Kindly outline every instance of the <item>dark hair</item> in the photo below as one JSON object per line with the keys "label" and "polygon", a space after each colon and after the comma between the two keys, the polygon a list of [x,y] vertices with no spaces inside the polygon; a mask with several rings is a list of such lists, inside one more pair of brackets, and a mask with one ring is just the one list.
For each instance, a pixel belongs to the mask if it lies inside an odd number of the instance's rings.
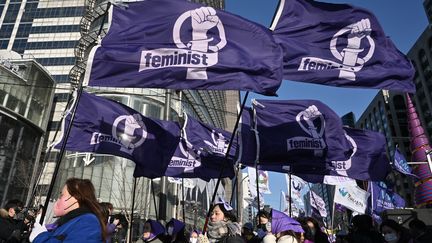
{"label": "dark hair", "polygon": [[271,218],[271,213],[266,210],[263,209],[261,210],[257,213],[257,217],[262,217],[266,218],[270,220]]}
{"label": "dark hair", "polygon": [[13,200],[9,200],[6,204],[4,208],[7,210],[9,210],[11,208],[21,207],[22,208],[24,204],[23,203],[23,202],[17,199],[11,199]]}
{"label": "dark hair", "polygon": [[386,226],[396,231],[400,236],[400,238],[398,242],[408,242],[410,239],[409,233],[407,229],[398,223],[394,220],[389,219],[384,221],[383,221],[380,226],[380,232],[382,232],[382,228],[385,226]]}
{"label": "dark hair", "polygon": [[110,210],[114,209],[113,208],[113,205],[111,203],[107,202],[103,202],[99,203],[99,204],[101,208],[102,215],[104,218],[104,222],[107,222],[110,214]]}
{"label": "dark hair", "polygon": [[373,220],[371,216],[367,215],[357,215],[352,218],[352,223],[358,230],[363,231],[368,231],[372,229],[373,227]]}
{"label": "dark hair", "polygon": [[70,195],[74,197],[78,202],[80,207],[85,207],[89,209],[93,213],[97,216],[101,227],[102,238],[104,242],[106,238],[106,221],[104,221],[104,217],[100,206],[96,198],[95,193],[95,189],[91,181],[87,179],[69,178],[65,184]]}
{"label": "dark hair", "polygon": [[418,219],[413,219],[413,220],[409,222],[409,228],[415,228],[421,230],[426,230],[426,224],[422,221]]}
{"label": "dark hair", "polygon": [[218,203],[220,204],[215,204],[211,207],[210,212],[212,212],[216,206],[220,206],[219,207],[223,213],[225,218],[231,221],[232,222],[237,222],[237,218],[234,212],[234,210],[229,210],[231,211],[226,210],[223,203]]}

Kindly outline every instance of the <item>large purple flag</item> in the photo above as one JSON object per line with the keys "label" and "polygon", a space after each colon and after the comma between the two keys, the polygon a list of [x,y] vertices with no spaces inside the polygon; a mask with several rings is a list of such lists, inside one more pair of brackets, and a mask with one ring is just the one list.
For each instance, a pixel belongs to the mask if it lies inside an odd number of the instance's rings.
{"label": "large purple flag", "polygon": [[[149,178],[153,178],[163,176],[173,154],[179,141],[180,133],[180,128],[177,123],[169,121],[162,121],[145,117],[138,112],[120,103],[87,93],[83,92],[77,106],[76,113],[70,133],[67,139],[66,149],[72,151],[114,155],[132,160],[136,165],[134,176],[144,176]],[[70,112],[64,120],[63,131],[70,125]],[[59,148],[63,141],[63,136],[56,144],[56,148]]]}
{"label": "large purple flag", "polygon": [[315,100],[291,100],[287,101],[277,100],[257,100],[252,103],[255,110],[255,116],[257,132],[259,136],[259,160],[261,164],[266,163],[289,163],[300,162],[311,163],[338,160],[346,160],[350,157],[351,151],[350,143],[345,138],[341,120],[336,113],[324,104]]}
{"label": "large purple flag", "polygon": [[405,207],[405,200],[401,197],[391,189],[388,186],[385,182],[381,181],[379,182],[373,182],[369,183],[369,190],[372,196],[371,199],[372,205],[372,209],[374,213],[379,214],[386,209],[403,208]]}
{"label": "large purple flag", "polygon": [[274,32],[275,39],[283,48],[283,79],[335,86],[384,89],[415,93],[415,86],[412,81],[414,74],[414,68],[410,62],[395,46],[385,33],[374,15],[367,10],[345,4],[339,4],[325,3],[308,0],[281,0],[271,27]]}
{"label": "large purple flag", "polygon": [[241,90],[252,91],[267,95],[275,95],[282,79],[282,55],[280,47],[275,41],[270,30],[262,26],[235,15],[209,7],[187,1],[173,0],[148,0],[128,3],[126,8],[113,5],[112,22],[108,33],[102,41],[101,45],[94,48],[91,53],[85,81],[90,86],[131,87],[185,89]]}
{"label": "large purple flag", "polygon": [[238,138],[239,147],[238,162],[244,164],[252,165],[256,159],[257,153],[256,135],[253,129],[253,125],[252,121],[253,117],[252,110],[250,107],[245,107],[242,114],[238,131]]}
{"label": "large purple flag", "polygon": [[345,135],[346,139],[350,142],[353,151],[350,158],[347,160],[334,161],[323,163],[325,165],[320,167],[318,163],[313,166],[304,165],[293,163],[289,166],[285,165],[265,165],[261,164],[259,168],[265,170],[281,172],[285,172],[289,171],[307,181],[313,183],[324,183],[324,175],[342,176],[360,180],[373,181],[379,181],[384,180],[391,169],[389,161],[386,154],[386,141],[384,135],[380,133],[372,131],[356,129],[344,127]]}

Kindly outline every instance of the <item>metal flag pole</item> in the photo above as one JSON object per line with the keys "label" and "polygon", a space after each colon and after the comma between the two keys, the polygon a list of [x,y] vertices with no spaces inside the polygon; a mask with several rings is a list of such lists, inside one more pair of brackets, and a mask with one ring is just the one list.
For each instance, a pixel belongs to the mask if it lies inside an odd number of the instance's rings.
{"label": "metal flag pole", "polygon": [[289,216],[292,217],[292,198],[291,196],[292,190],[291,186],[292,188],[292,181],[291,172],[288,173],[289,177],[289,193],[288,191],[289,195]]}
{"label": "metal flag pole", "polygon": [[158,218],[158,210],[156,201],[156,197],[154,187],[154,183],[152,178],[151,180],[151,193],[153,198],[155,213],[156,218]]}
{"label": "metal flag pole", "polygon": [[[247,98],[249,94],[248,90],[245,95],[238,115],[236,121],[231,138],[230,139],[226,154],[225,155],[225,159],[228,159],[230,150],[231,150],[232,144],[234,140],[235,134],[237,130],[241,116],[245,106]],[[215,200],[218,188],[223,175],[224,170],[227,165],[224,162],[224,166],[222,166],[216,185],[212,196],[211,204],[213,204]],[[210,208],[207,213],[206,218],[203,229],[203,234],[206,232],[209,218],[211,213]]]}
{"label": "metal flag pole", "polygon": [[258,168],[260,153],[259,154],[260,149],[259,136],[257,128],[256,115],[256,110],[257,109],[253,108],[253,115],[254,131],[256,139],[256,150],[255,167],[256,181],[257,199],[257,205],[258,213],[260,210],[260,206],[259,181],[259,175]]}
{"label": "metal flag pole", "polygon": [[184,178],[182,178],[182,212],[183,222],[186,222],[185,211],[185,195],[184,182]]}
{"label": "metal flag pole", "polygon": [[133,229],[132,224],[133,226],[134,216],[135,198],[137,183],[137,179],[138,178],[134,177],[133,187],[132,194],[131,212],[131,220],[129,226],[129,239],[128,237],[129,242],[132,242]]}

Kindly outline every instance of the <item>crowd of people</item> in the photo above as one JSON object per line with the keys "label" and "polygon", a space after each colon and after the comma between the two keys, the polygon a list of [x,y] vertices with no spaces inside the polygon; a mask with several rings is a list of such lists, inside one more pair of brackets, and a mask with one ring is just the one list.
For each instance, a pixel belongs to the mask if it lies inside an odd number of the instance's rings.
{"label": "crowd of people", "polygon": [[[87,179],[70,178],[66,182],[53,208],[56,219],[52,224],[39,225],[37,214],[40,209],[24,211],[23,203],[18,200],[10,200],[0,211],[0,243],[45,242],[78,242],[82,243],[105,242],[124,242],[125,240],[118,241],[114,236],[122,226],[119,218],[110,218],[113,213],[113,205],[109,203],[101,203],[97,201],[93,184]],[[221,199],[210,208],[210,216],[206,232],[202,232],[196,229],[187,233],[185,223],[173,218],[164,225],[157,220],[149,219],[145,222],[142,233],[136,243],[260,243],[330,243],[332,238],[322,231],[322,227],[316,219],[311,217],[299,218],[294,219],[274,209],[258,211],[255,224],[249,221],[242,226],[237,220],[233,208]],[[393,220],[385,220],[380,224],[378,229],[374,227],[372,218],[368,215],[358,215],[352,218],[349,234],[337,234],[334,242],[358,243],[421,243],[432,242],[432,233],[420,219],[412,219],[409,224],[409,230]]]}

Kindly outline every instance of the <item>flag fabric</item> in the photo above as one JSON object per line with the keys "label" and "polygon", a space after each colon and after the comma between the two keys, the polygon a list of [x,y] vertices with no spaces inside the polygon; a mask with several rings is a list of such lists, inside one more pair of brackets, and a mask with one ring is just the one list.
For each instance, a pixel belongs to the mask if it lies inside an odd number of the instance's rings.
{"label": "flag fabric", "polygon": [[182,89],[242,90],[255,92],[266,95],[274,95],[281,83],[282,77],[282,53],[280,47],[275,41],[271,31],[265,27],[230,13],[184,0],[148,0],[127,3],[127,7],[113,5],[111,24],[108,33],[102,40],[101,44],[92,49],[88,63],[84,84],[91,86]]}
{"label": "flag fabric", "polygon": [[412,176],[416,178],[418,178],[417,175],[413,174],[412,171],[405,158],[400,152],[397,148],[395,150],[393,164],[394,168],[401,173],[407,175]]}
{"label": "flag fabric", "polygon": [[254,162],[256,161],[257,157],[257,150],[256,135],[254,131],[253,122],[253,110],[249,107],[244,107],[239,123],[239,128],[237,131],[238,140],[239,146],[238,163],[246,164],[250,166],[254,166]]}
{"label": "flag fabric", "polygon": [[283,48],[283,78],[289,80],[344,87],[351,87],[383,89],[415,93],[415,86],[412,81],[414,76],[414,68],[406,56],[400,52],[386,35],[375,16],[370,12],[364,9],[345,4],[338,4],[326,3],[309,0],[281,0],[271,27],[274,32],[275,39]]}
{"label": "flag fabric", "polygon": [[[83,91],[76,108],[76,113],[68,139],[62,136],[54,146],[59,149],[64,139],[67,139],[66,149],[70,151],[83,152],[88,152],[102,154],[108,154],[125,158],[133,161],[136,165],[134,176],[137,177],[141,176],[152,178],[163,176],[173,154],[179,141],[180,135],[180,128],[178,123],[170,121],[164,121],[148,118],[136,111],[120,103],[90,94]],[[63,124],[63,132],[69,126],[71,118],[71,110],[69,110]]]}
{"label": "flag fabric", "polygon": [[[288,193],[287,198],[291,200],[292,204],[292,208],[295,208],[295,210],[292,210],[293,216],[298,217],[300,213],[301,214],[305,214],[305,208],[304,199],[303,197],[305,193],[305,190],[306,182],[300,178],[294,175],[291,175],[291,179],[288,177],[290,176],[285,174],[285,176],[287,187]],[[291,186],[291,191],[290,189]]]}
{"label": "flag fabric", "polygon": [[379,182],[369,182],[369,189],[371,195],[372,195],[371,199],[372,205],[371,205],[373,213],[379,214],[383,211],[387,209],[404,208],[405,206],[405,202],[403,198],[392,190],[383,180]]}
{"label": "flag fabric", "polygon": [[384,135],[378,132],[344,127],[345,135],[346,140],[351,144],[352,152],[351,157],[347,160],[338,160],[325,163],[325,168],[317,166],[314,167],[302,165],[293,165],[289,166],[277,165],[273,165],[269,166],[261,164],[260,169],[265,169],[271,171],[286,172],[289,168],[294,174],[311,183],[324,183],[325,179],[328,183],[328,181],[336,178],[326,177],[327,176],[331,176],[346,177],[354,179],[370,181],[377,181],[384,180],[391,169],[389,161],[386,154],[386,141]]}
{"label": "flag fabric", "polygon": [[183,185],[185,189],[186,188],[190,189],[195,188],[196,184],[195,180],[194,179],[186,178],[168,177],[167,178],[170,183],[171,183],[179,185]]}
{"label": "flag fabric", "polygon": [[[271,192],[269,186],[269,176],[267,171],[258,170],[258,181],[259,189],[260,193],[267,194],[271,194]],[[249,183],[249,184],[251,191],[256,191],[256,172],[255,168],[248,167]]]}
{"label": "flag fabric", "polygon": [[356,186],[346,186],[336,185],[335,189],[334,202],[342,205],[349,209],[350,209],[359,213],[364,214],[368,205],[369,192],[363,190]]}
{"label": "flag fabric", "polygon": [[228,166],[221,172],[221,165],[213,159],[209,159],[209,156],[200,156],[203,154],[201,150],[196,148],[182,137],[169,164],[165,173],[166,177],[167,176],[182,178],[199,178],[208,181],[213,178],[219,178],[220,174],[223,178],[227,177],[232,178],[234,177],[234,170],[232,166]]}
{"label": "flag fabric", "polygon": [[355,180],[348,177],[338,176],[325,175],[323,181],[324,184],[331,185],[340,185],[353,187],[357,186],[357,184]]}
{"label": "flag fabric", "polygon": [[310,190],[310,203],[311,207],[317,209],[321,217],[327,217],[327,212],[325,203],[323,199],[317,194],[314,191]]}
{"label": "flag fabric", "polygon": [[289,163],[293,164],[302,162],[302,164],[308,163],[312,165],[324,165],[323,161],[342,160],[346,160],[350,157],[351,151],[350,143],[345,138],[341,120],[338,115],[327,106],[319,101],[315,100],[254,100],[253,104],[256,126],[256,131],[259,136],[259,160],[261,165],[265,163],[272,164]]}

